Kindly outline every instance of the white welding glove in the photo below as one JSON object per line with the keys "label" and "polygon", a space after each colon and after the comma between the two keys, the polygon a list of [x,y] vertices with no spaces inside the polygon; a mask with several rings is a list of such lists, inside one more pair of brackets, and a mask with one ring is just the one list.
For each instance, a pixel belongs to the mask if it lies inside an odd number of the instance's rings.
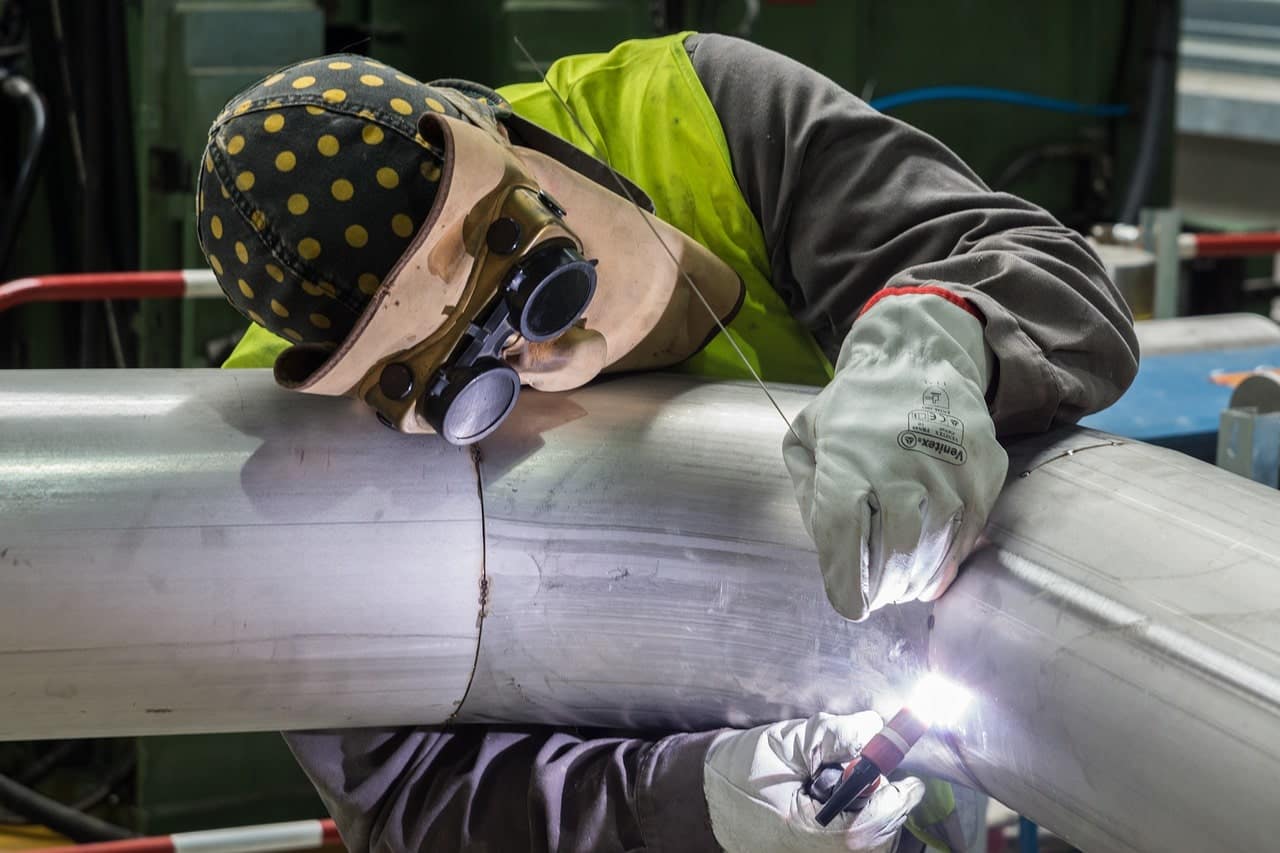
{"label": "white welding glove", "polygon": [[921,288],[902,292],[886,291],[857,320],[842,346],[833,380],[797,418],[782,447],[807,530],[814,539],[829,601],[844,617],[858,621],[887,604],[938,598],[955,577],[959,564],[972,550],[1003,484],[1008,463],[984,399],[993,364],[978,317],[944,297],[940,289]]}
{"label": "white welding glove", "polygon": [[912,777],[890,784],[884,779],[860,812],[839,814],[826,828],[815,821],[821,805],[805,793],[805,783],[823,762],[834,761],[845,763],[856,758],[864,744],[882,728],[883,720],[873,711],[846,716],[819,714],[806,720],[791,720],[744,731],[724,732],[713,741],[704,763],[704,790],[715,837],[727,853],[823,853],[827,851],[873,851],[883,853],[893,850],[901,827],[924,794],[924,783]]}

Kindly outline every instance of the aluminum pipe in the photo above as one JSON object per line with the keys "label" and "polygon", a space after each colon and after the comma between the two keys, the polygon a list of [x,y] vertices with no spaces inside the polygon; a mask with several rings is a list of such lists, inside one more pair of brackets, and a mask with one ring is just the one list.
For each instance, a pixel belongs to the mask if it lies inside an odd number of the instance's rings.
{"label": "aluminum pipe", "polygon": [[275,391],[268,372],[140,371],[0,372],[0,739],[241,730],[445,719],[459,706],[471,676],[479,631],[477,603],[483,564],[483,523],[472,455],[442,442],[417,442],[373,425],[358,406]]}
{"label": "aluminum pipe", "polygon": [[[971,686],[977,699],[957,733],[920,744],[914,767],[975,785],[1087,850],[1263,849],[1280,831],[1269,779],[1280,778],[1280,495],[1175,454],[1074,429],[1013,446],[1010,479],[979,551],[940,605],[894,608],[856,625],[829,609],[777,448],[785,427],[755,387],[659,376],[618,379],[565,395],[526,394],[508,425],[473,453],[385,431],[357,404],[278,392],[265,372],[66,372],[0,375],[0,737],[18,738],[478,720],[693,728],[868,707],[891,713],[928,662]],[[781,406],[794,415],[810,392],[778,389]]]}

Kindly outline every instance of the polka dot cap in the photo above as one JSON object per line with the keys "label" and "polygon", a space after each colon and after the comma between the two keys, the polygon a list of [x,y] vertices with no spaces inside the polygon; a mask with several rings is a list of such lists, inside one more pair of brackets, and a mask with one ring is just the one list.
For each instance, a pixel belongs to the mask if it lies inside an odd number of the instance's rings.
{"label": "polka dot cap", "polygon": [[[347,335],[372,295],[406,249],[434,204],[444,158],[417,133],[417,118],[428,110],[461,117],[439,90],[373,60],[353,55],[333,55],[300,63],[270,75],[231,100],[212,125],[197,183],[198,242],[230,302],[248,319],[291,341],[335,345]],[[441,81],[499,112],[508,108],[491,90],[460,81]]]}

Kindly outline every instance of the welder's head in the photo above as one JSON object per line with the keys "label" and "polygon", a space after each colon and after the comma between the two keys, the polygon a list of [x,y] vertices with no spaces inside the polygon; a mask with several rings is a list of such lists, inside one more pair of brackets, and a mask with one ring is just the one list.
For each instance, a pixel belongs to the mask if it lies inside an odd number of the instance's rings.
{"label": "welder's head", "polygon": [[[230,302],[248,319],[295,343],[335,345],[345,338],[430,211],[438,191],[444,155],[418,135],[418,118],[425,110],[460,117],[446,94],[373,60],[354,55],[335,55],[297,64],[273,74],[236,96],[212,125],[197,189],[199,243]],[[496,94],[472,91],[478,109],[495,109]]]}
{"label": "welder's head", "polygon": [[[655,234],[635,234],[642,215],[595,179],[574,171],[591,159],[527,121],[522,124],[494,91],[459,80],[427,85],[363,57],[340,54],[294,65],[268,77],[233,99],[212,126],[197,189],[199,243],[231,303],[251,321],[295,343],[275,361],[280,384],[311,393],[353,396],[371,405],[385,424],[406,432],[437,431],[453,443],[470,443],[492,432],[513,408],[522,382],[548,391],[584,385],[609,365],[648,367],[679,362],[705,343],[715,320],[706,311],[690,322],[687,295]],[[730,315],[740,300],[741,286],[733,272],[687,237],[654,219],[665,241],[705,284],[718,314]],[[556,156],[511,144],[506,120],[546,143]],[[597,294],[597,261],[610,286]]]}

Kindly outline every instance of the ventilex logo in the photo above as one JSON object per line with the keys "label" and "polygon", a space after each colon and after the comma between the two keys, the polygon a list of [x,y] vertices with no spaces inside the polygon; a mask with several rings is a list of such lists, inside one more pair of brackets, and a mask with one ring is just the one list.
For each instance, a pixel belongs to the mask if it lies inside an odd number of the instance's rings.
{"label": "ventilex logo", "polygon": [[951,464],[960,465],[966,461],[968,455],[963,447],[964,423],[950,413],[949,396],[941,386],[929,386],[922,396],[922,408],[913,410],[908,415],[908,428],[898,434],[898,443],[903,449],[920,452]]}

